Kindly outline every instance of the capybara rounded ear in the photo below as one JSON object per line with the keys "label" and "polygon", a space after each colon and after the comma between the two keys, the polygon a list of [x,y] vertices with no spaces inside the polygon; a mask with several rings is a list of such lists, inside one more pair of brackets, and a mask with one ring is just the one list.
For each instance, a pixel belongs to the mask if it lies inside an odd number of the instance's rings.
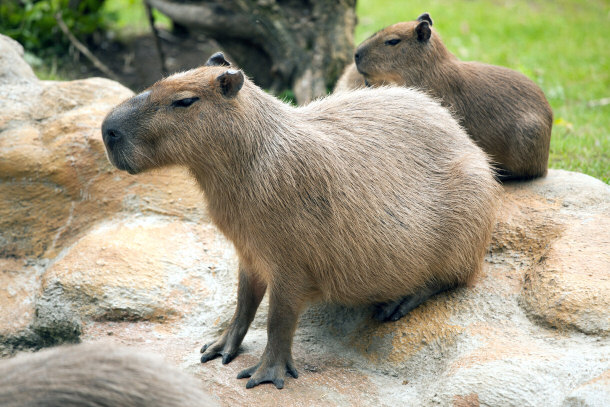
{"label": "capybara rounded ear", "polygon": [[216,80],[218,82],[222,95],[227,98],[232,98],[236,96],[239,91],[242,87],[244,82],[244,77],[243,73],[239,70],[229,69],[217,77]]}
{"label": "capybara rounded ear", "polygon": [[221,52],[217,52],[210,57],[205,64],[205,66],[230,66],[231,64],[225,58],[224,54]]}
{"label": "capybara rounded ear", "polygon": [[429,22],[426,20],[419,22],[415,28],[415,33],[416,31],[418,41],[423,42],[425,42],[429,40],[431,36],[431,30]]}
{"label": "capybara rounded ear", "polygon": [[426,12],[422,14],[417,18],[417,21],[428,21],[429,25],[431,26],[433,25],[433,21],[430,16],[429,13]]}

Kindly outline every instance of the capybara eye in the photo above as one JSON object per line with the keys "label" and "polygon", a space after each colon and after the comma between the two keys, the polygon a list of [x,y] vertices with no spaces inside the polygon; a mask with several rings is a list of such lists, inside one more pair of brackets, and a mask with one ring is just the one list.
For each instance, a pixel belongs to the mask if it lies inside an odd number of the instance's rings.
{"label": "capybara eye", "polygon": [[198,100],[199,100],[199,97],[191,97],[193,98],[188,98],[177,100],[173,102],[172,103],[172,107],[187,107],[191,105]]}
{"label": "capybara eye", "polygon": [[401,42],[401,39],[393,39],[385,41],[385,44],[388,45],[392,46],[396,45]]}

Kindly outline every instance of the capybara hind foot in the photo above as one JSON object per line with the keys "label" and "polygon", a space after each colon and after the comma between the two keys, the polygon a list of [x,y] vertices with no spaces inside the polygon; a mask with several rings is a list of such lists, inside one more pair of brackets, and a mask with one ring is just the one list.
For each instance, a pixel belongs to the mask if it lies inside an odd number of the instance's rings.
{"label": "capybara hind foot", "polygon": [[284,386],[284,382],[286,373],[290,374],[294,379],[298,378],[298,373],[290,356],[287,361],[280,357],[275,357],[276,360],[271,361],[269,355],[268,357],[266,351],[257,364],[240,372],[237,377],[239,379],[251,377],[247,383],[246,388],[252,388],[262,383],[269,382],[273,383],[277,389],[282,389]]}
{"label": "capybara hind foot", "polygon": [[414,294],[403,297],[395,301],[376,304],[376,309],[373,316],[377,321],[396,321],[401,318],[424,302],[432,296],[452,288],[452,285],[449,285],[440,287],[430,288],[427,287]]}

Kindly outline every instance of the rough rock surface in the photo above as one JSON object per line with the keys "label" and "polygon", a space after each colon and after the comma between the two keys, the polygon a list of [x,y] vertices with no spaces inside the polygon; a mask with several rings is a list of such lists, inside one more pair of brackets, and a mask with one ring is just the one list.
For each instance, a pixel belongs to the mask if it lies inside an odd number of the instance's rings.
{"label": "rough rock surface", "polygon": [[208,221],[202,207],[201,194],[185,172],[178,169],[134,176],[115,171],[105,158],[99,127],[106,111],[131,93],[116,83],[99,79],[60,83],[15,79],[10,86],[0,86],[0,341],[0,354],[67,341],[111,341],[162,354],[167,361],[199,377],[223,405],[366,406],[416,405],[421,406],[610,406],[610,186],[585,175],[552,169],[546,178],[528,182],[507,184],[485,270],[472,285],[439,295],[394,324],[372,321],[370,307],[354,309],[328,304],[315,304],[302,317],[293,344],[299,379],[289,379],[281,392],[267,384],[246,391],[245,382],[234,378],[240,370],[256,362],[266,343],[266,300],[261,306],[238,358],[224,367],[218,359],[200,365],[198,349],[220,333],[231,316],[236,302],[236,260],[233,248]]}
{"label": "rough rock surface", "polygon": [[23,60],[24,50],[22,46],[17,42],[9,37],[0,34],[0,85],[9,85],[20,84],[37,81],[37,78],[29,65]]}
{"label": "rough rock surface", "polygon": [[121,173],[114,171],[106,158],[99,128],[101,120],[107,111],[118,102],[130,96],[131,92],[117,83],[105,79],[94,78],[85,80],[62,83],[52,82],[29,83],[19,87],[0,88],[0,194],[4,199],[0,211],[0,256],[11,257],[33,256],[51,258],[58,254],[59,250],[94,223],[121,211],[152,212],[202,219],[203,214],[199,208],[201,197],[191,181],[178,169],[161,174],[146,176],[139,182]]}

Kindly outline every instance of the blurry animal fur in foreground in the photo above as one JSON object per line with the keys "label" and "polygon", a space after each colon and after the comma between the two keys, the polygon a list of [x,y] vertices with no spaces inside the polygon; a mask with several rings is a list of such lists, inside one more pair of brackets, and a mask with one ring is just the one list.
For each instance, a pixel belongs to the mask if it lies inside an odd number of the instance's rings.
{"label": "blurry animal fur in foreground", "polygon": [[33,353],[23,353],[7,360],[0,360],[0,407],[97,407],[101,406],[124,407],[174,407],[217,406],[213,399],[202,390],[199,382],[193,377],[169,365],[157,357],[136,352],[132,349],[102,344],[79,344],[48,349]]}

